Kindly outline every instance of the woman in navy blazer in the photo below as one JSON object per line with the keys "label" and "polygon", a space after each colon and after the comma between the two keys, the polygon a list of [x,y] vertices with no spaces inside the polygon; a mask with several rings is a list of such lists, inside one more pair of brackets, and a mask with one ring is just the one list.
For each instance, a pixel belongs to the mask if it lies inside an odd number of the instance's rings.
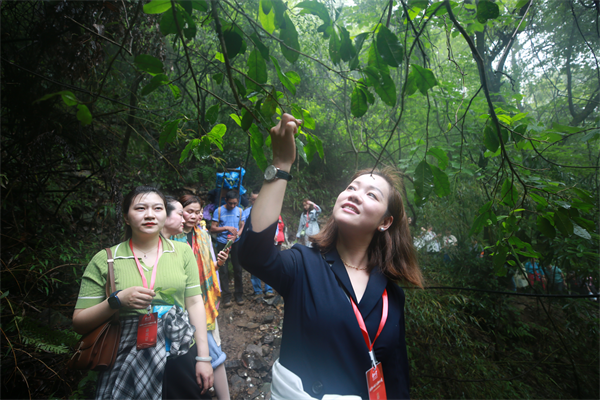
{"label": "woman in navy blazer", "polygon": [[[422,287],[422,279],[407,222],[396,176],[388,171],[366,170],[357,173],[347,188],[338,196],[329,221],[319,234],[310,238],[314,248],[297,245],[287,251],[278,252],[272,241],[287,185],[287,179],[275,179],[264,183],[239,244],[240,259],[247,270],[276,289],[285,299],[285,310],[280,358],[273,366],[272,399],[322,398],[325,394],[370,397],[366,374],[374,364],[357,318],[363,319],[376,361],[381,364],[387,397],[391,399],[409,398],[409,374],[405,340],[404,293],[397,283],[404,282]],[[301,121],[285,113],[276,127],[271,130],[274,167],[288,173],[296,155],[294,136]],[[387,320],[378,336],[384,309],[384,290],[388,300]],[[354,313],[352,303],[356,305],[360,316]]]}

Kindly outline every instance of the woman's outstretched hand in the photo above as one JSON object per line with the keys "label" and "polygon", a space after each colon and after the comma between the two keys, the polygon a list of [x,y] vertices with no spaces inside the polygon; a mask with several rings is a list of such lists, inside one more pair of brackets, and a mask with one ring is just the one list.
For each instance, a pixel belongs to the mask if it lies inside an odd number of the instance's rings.
{"label": "woman's outstretched hand", "polygon": [[271,140],[272,138],[273,161],[273,165],[283,170],[288,171],[295,160],[296,154],[295,137],[294,137],[298,130],[298,126],[301,125],[302,121],[295,118],[290,114],[284,113],[281,118],[278,124],[270,130]]}

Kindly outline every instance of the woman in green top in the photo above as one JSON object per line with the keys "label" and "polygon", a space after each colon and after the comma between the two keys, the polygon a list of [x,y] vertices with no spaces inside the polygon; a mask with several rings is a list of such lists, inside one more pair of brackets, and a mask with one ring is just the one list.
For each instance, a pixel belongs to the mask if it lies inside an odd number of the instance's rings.
{"label": "woman in green top", "polygon": [[[100,399],[127,398],[132,399],[205,398],[207,390],[213,386],[213,374],[207,341],[206,318],[198,272],[193,252],[188,245],[168,240],[160,234],[166,219],[166,204],[164,195],[154,187],[136,187],[123,201],[123,217],[127,225],[125,242],[111,248],[114,261],[115,279],[117,291],[106,298],[105,289],[107,274],[107,255],[105,251],[97,253],[87,267],[82,280],[80,291],[73,318],[73,325],[76,332],[83,334],[89,332],[111,317],[119,309],[122,328],[122,334],[116,361],[111,369],[99,374],[96,398]],[[169,292],[169,296],[161,296],[163,302],[176,304],[158,321],[157,346],[138,350],[136,345],[139,316],[147,313],[156,295],[154,288]],[[164,344],[170,339],[170,351]]]}

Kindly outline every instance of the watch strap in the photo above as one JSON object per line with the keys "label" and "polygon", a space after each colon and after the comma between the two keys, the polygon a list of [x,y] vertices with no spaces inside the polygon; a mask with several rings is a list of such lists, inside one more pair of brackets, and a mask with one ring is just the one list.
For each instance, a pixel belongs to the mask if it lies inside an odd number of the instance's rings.
{"label": "watch strap", "polygon": [[276,173],[275,178],[284,179],[288,181],[291,181],[293,178],[291,174],[282,170],[278,168]]}
{"label": "watch strap", "polygon": [[[114,258],[113,260],[112,252],[110,248],[106,248],[105,250],[107,253],[107,260],[108,266],[106,286],[106,294],[107,298],[110,297],[110,294],[116,292],[115,276],[114,269]],[[119,318],[119,310],[112,316],[113,321],[117,321]]]}

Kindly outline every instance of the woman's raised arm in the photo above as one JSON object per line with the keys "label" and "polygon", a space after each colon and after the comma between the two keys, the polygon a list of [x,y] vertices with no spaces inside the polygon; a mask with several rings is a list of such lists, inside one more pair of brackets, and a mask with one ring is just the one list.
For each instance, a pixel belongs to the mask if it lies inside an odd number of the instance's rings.
{"label": "woman's raised arm", "polygon": [[[254,232],[260,232],[277,221],[282,207],[285,192],[287,185],[287,180],[283,179],[276,179],[271,182],[264,182],[259,195],[252,209],[251,214],[252,224]],[[296,156],[295,135],[302,121],[296,119],[289,114],[283,114],[280,121],[275,127],[271,129],[270,134],[272,140],[273,160],[273,165],[283,171],[289,172]]]}

